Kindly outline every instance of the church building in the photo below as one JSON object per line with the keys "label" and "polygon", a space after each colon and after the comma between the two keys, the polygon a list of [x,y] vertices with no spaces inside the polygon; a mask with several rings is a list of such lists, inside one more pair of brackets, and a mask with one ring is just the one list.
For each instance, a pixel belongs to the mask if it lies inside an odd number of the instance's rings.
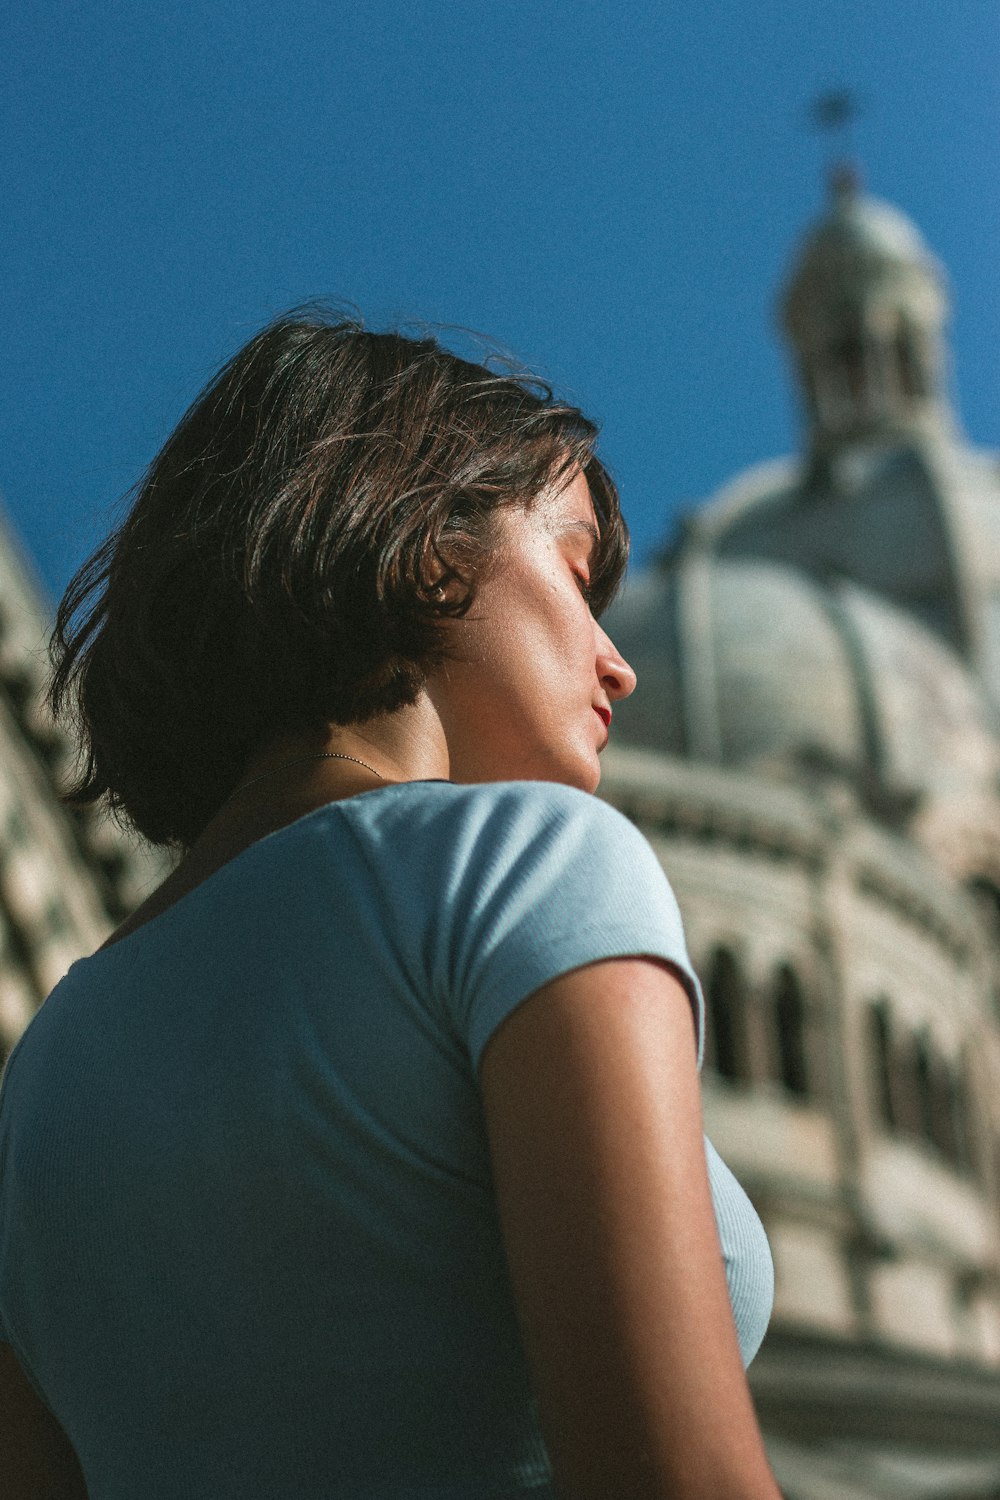
{"label": "church building", "polygon": [[709,1006],[704,1089],[707,1131],[756,1204],[770,1236],[776,1269],[776,1315],[750,1377],[775,1470],[788,1500],[1000,1496],[1000,642],[1000,460],[966,443],[950,400],[946,277],[913,224],[842,169],[833,177],[829,207],[803,242],[782,297],[781,314],[805,417],[802,453],[744,471],[685,518],[677,543],[630,581],[603,623],[639,677],[635,695],[617,706],[601,791],[649,836],[676,891]]}

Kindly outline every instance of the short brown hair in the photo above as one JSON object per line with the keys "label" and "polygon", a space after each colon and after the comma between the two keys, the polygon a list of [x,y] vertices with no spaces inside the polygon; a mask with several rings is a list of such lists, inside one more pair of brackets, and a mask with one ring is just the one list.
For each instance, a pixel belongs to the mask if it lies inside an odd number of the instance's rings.
{"label": "short brown hair", "polygon": [[[350,724],[410,703],[443,653],[439,620],[469,609],[478,571],[488,562],[491,519],[499,507],[530,503],[548,486],[580,468],[589,482],[601,533],[592,578],[595,614],[608,605],[623,575],[629,543],[614,484],[594,452],[596,426],[529,374],[466,361],[431,337],[369,332],[359,323],[311,311],[288,314],[260,332],[222,368],[193,404],[137,486],[126,518],[72,580],[61,603],[51,646],[54,673],[49,698],[56,714],[72,710],[84,756],[67,800],[80,805],[106,795],[112,809],[153,843],[188,847],[230,793],[254,747],[283,729],[323,722]],[[429,588],[429,568],[455,583],[444,603]]]}

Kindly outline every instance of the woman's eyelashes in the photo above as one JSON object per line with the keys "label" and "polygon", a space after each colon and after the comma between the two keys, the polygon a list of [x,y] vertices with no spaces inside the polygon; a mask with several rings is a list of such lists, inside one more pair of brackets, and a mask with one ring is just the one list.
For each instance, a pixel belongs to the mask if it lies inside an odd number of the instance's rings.
{"label": "woman's eyelashes", "polygon": [[589,605],[592,599],[593,593],[589,576],[586,574],[574,569],[573,575],[580,592],[585,600]]}

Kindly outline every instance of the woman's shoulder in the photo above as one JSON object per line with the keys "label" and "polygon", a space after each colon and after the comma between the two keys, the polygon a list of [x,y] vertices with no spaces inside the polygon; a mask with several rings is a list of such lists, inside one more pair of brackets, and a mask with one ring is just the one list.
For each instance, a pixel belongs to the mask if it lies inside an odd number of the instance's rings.
{"label": "woman's shoulder", "polygon": [[405,783],[331,805],[317,827],[338,845],[344,820],[373,861],[382,852],[393,860],[426,868],[432,860],[439,871],[480,865],[484,861],[495,867],[528,858],[533,863],[563,853],[558,863],[581,858],[594,870],[655,860],[655,855],[639,830],[618,810],[591,793],[560,783],[522,780],[467,784],[444,782]]}
{"label": "woman's shoulder", "polygon": [[406,783],[330,805],[358,822],[384,828],[395,824],[422,825],[470,829],[488,827],[498,835],[504,828],[512,835],[532,835],[573,824],[636,832],[626,818],[608,803],[593,794],[565,784],[545,781],[514,780],[466,784],[438,780]]}
{"label": "woman's shoulder", "polygon": [[[405,890],[407,903],[485,913],[498,922],[501,909],[513,920],[532,910],[536,923],[549,908],[561,928],[569,911],[588,923],[630,921],[639,912],[653,913],[658,924],[680,925],[676,902],[656,853],[640,830],[614,807],[591,793],[560,783],[522,780],[469,784],[435,782],[402,784],[330,806],[329,819],[345,818],[357,851],[368,872],[380,885]],[[342,859],[344,826],[330,824],[330,850]]]}

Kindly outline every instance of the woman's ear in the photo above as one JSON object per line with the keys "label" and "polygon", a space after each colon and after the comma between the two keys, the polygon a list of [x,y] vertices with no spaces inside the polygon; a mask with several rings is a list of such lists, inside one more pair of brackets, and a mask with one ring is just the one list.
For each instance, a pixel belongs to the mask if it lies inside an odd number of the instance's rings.
{"label": "woman's ear", "polygon": [[434,552],[427,555],[424,560],[423,574],[424,580],[424,594],[429,603],[435,606],[440,606],[452,601],[457,597],[461,581],[460,576],[449,562],[438,553]]}

